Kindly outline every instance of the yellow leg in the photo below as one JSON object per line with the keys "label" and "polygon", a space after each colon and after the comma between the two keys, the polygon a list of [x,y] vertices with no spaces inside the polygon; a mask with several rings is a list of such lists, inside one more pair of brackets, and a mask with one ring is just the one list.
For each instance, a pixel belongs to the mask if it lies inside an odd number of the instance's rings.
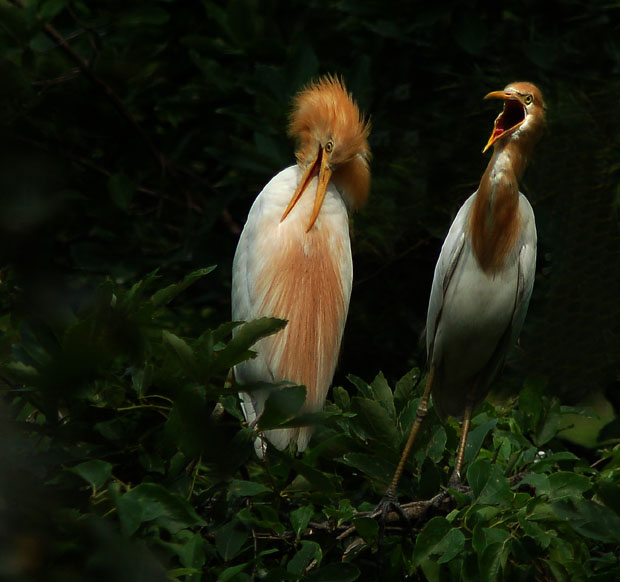
{"label": "yellow leg", "polygon": [[470,429],[471,419],[473,408],[472,402],[468,399],[465,409],[461,435],[456,457],[454,470],[448,482],[448,486],[453,488],[461,484],[461,471],[463,466],[467,437]]}
{"label": "yellow leg", "polygon": [[395,497],[398,485],[407,460],[420,428],[422,422],[427,413],[429,401],[434,379],[435,371],[433,366],[430,372],[426,387],[418,408],[415,420],[410,432],[408,439],[398,464],[391,482],[385,493],[385,497]]}

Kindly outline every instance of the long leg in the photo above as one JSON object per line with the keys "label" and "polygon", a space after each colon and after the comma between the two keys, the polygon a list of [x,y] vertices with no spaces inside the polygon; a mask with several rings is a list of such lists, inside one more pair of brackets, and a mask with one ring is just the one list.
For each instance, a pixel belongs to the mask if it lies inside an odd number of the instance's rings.
{"label": "long leg", "polygon": [[422,422],[428,411],[428,404],[433,385],[435,370],[433,366],[430,372],[428,380],[422,398],[418,407],[417,413],[406,444],[392,479],[382,499],[377,508],[380,513],[380,522],[382,531],[388,511],[393,507],[404,521],[409,521],[397,501],[397,488],[407,460],[414,443]]}
{"label": "long leg", "polygon": [[427,413],[430,396],[432,389],[435,373],[434,367],[432,367],[429,376],[422,398],[418,407],[417,413],[406,444],[392,479],[383,497],[376,510],[379,516],[379,535],[378,539],[379,553],[379,561],[380,565],[382,561],[384,531],[386,518],[390,508],[393,508],[404,522],[409,526],[409,519],[400,506],[397,500],[397,488],[405,465],[418,433],[423,420]]}
{"label": "long leg", "polygon": [[433,366],[430,372],[426,387],[419,405],[414,423],[412,427],[406,444],[394,474],[391,482],[386,491],[385,496],[393,498],[396,496],[397,488],[399,482],[402,475],[403,470],[423,421],[428,411],[428,405],[435,375],[435,370]]}
{"label": "long leg", "polygon": [[454,470],[448,482],[448,486],[453,488],[458,487],[461,483],[461,471],[463,466],[467,437],[470,429],[472,412],[473,412],[473,402],[468,398],[465,409],[462,427],[462,433],[460,439],[456,457]]}

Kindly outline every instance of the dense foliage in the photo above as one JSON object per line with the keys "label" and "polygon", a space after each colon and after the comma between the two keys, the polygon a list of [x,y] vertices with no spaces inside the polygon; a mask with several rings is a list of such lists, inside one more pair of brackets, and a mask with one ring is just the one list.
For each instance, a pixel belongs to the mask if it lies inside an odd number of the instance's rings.
{"label": "dense foliage", "polygon": [[[257,1],[158,1],[6,0],[0,4],[0,336],[0,578],[27,580],[435,580],[612,580],[620,578],[620,431],[614,412],[620,390],[620,115],[620,10],[614,3],[525,1],[513,6],[485,2]],[[237,238],[254,196],[272,175],[295,160],[285,131],[291,97],[309,80],[326,71],[340,75],[372,122],[373,176],[370,204],[352,219],[355,282],[340,364],[325,412],[306,419],[318,424],[314,439],[303,457],[271,450],[264,464],[254,458],[251,430],[244,424],[229,369],[250,356],[254,341],[281,328],[281,320],[230,323],[230,271]],[[466,454],[466,489],[433,506],[425,503],[446,486],[460,429],[456,421],[444,425],[430,412],[399,492],[412,514],[412,530],[390,520],[383,537],[369,512],[376,506],[395,467],[424,385],[424,349],[420,342],[434,264],[442,239],[459,205],[475,188],[487,160],[480,154],[499,104],[482,102],[482,95],[519,79],[536,82],[546,99],[548,125],[523,182],[538,219],[539,249],[537,280],[522,339],[497,384],[499,394],[476,412]],[[291,386],[271,397],[261,428],[297,423],[305,389]]]}

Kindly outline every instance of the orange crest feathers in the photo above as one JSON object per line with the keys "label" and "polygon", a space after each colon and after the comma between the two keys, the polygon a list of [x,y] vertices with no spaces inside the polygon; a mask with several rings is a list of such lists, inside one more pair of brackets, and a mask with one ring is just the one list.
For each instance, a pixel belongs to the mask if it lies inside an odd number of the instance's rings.
{"label": "orange crest feathers", "polygon": [[370,131],[370,124],[360,112],[358,107],[339,78],[329,75],[312,82],[295,97],[291,114],[288,133],[299,141],[296,155],[301,165],[316,154],[317,145],[324,145],[330,138],[334,143],[334,150],[331,158],[334,165],[346,163],[360,154],[367,162],[370,158],[370,151],[367,141]]}

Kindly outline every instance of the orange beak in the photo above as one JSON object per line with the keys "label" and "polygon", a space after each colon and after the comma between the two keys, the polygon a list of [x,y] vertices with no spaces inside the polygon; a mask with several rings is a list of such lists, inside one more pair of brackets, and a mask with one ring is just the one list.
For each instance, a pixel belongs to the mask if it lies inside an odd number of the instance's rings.
{"label": "orange beak", "polygon": [[319,215],[333,170],[329,167],[328,158],[324,153],[322,146],[320,146],[316,157],[308,166],[304,172],[298,186],[295,191],[292,198],[282,216],[281,222],[285,219],[298,201],[312,179],[318,175],[318,182],[313,211],[306,232],[310,231]]}
{"label": "orange beak", "polygon": [[513,133],[524,121],[526,116],[526,106],[521,95],[510,91],[495,91],[487,94],[484,99],[498,98],[504,100],[504,109],[496,119],[494,123],[493,131],[486,145],[482,151],[484,153],[496,142],[501,138]]}

